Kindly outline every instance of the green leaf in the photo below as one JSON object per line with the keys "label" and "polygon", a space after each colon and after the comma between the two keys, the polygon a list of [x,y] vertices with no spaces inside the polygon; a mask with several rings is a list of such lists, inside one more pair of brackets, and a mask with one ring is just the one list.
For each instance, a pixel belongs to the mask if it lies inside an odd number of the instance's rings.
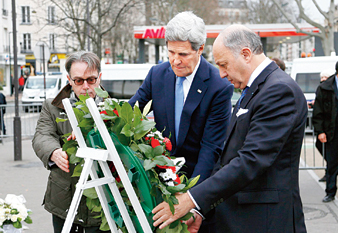
{"label": "green leaf", "polygon": [[90,189],[86,189],[83,191],[83,195],[89,198],[96,199],[94,198],[98,198],[95,188],[88,188]]}
{"label": "green leaf", "polygon": [[139,124],[135,126],[134,137],[135,140],[139,140],[140,139],[144,136],[154,127],[155,127],[156,123],[151,121],[144,120],[139,123]]}
{"label": "green leaf", "polygon": [[190,218],[194,216],[194,214],[190,212],[187,213],[187,214],[179,219],[178,220],[186,221],[190,219]]}
{"label": "green leaf", "polygon": [[68,121],[68,119],[65,119],[57,117],[56,120],[57,123],[62,122]]}
{"label": "green leaf", "polygon": [[158,146],[154,148],[152,152],[154,158],[156,156],[162,155],[164,151],[164,147],[162,146]]}
{"label": "green leaf", "polygon": [[95,91],[98,96],[102,98],[108,98],[109,97],[108,92],[101,89],[102,88],[97,87],[96,89],[95,87]]}
{"label": "green leaf", "polygon": [[117,118],[115,121],[115,123],[112,128],[115,134],[118,136],[118,133],[119,135],[122,129],[126,123],[125,122],[122,118]]}
{"label": "green leaf", "polygon": [[86,204],[89,210],[92,210],[94,212],[100,212],[102,208],[100,202],[98,198],[92,199],[93,198],[88,198],[87,196],[86,200]]}
{"label": "green leaf", "polygon": [[126,102],[125,102],[122,107],[120,113],[119,111],[119,116],[125,120],[128,124],[132,124],[132,122],[134,114],[133,110],[130,104]]}
{"label": "green leaf", "polygon": [[29,217],[28,215],[24,221],[29,224],[31,224],[33,222],[30,216]]}
{"label": "green leaf", "polygon": [[122,135],[123,133],[126,137],[130,137],[134,135],[133,130],[132,132],[131,127],[128,123],[122,128],[121,133]]}
{"label": "green leaf", "polygon": [[145,161],[144,159],[144,164],[143,164],[145,171],[149,170],[156,166],[156,162],[155,162],[150,159],[146,159]]}
{"label": "green leaf", "polygon": [[157,164],[162,166],[165,165],[170,166],[174,166],[174,165],[173,161],[166,157],[166,156],[161,155],[159,156],[154,157],[153,161]]}
{"label": "green leaf", "polygon": [[22,228],[22,225],[20,221],[17,221],[13,223],[13,226],[18,229]]}
{"label": "green leaf", "polygon": [[85,96],[83,95],[79,95],[78,97],[80,100],[81,101],[85,103],[86,99],[90,98],[89,94],[88,96],[88,91]]}
{"label": "green leaf", "polygon": [[180,185],[172,186],[168,186],[167,189],[170,193],[174,194],[178,192],[180,192],[187,186],[183,184],[178,184]]}
{"label": "green leaf", "polygon": [[83,167],[82,164],[78,164],[74,169],[74,171],[72,177],[80,177]]}
{"label": "green leaf", "polygon": [[150,159],[154,157],[152,157],[152,152],[153,148],[151,146],[143,144],[139,144],[138,146],[141,151],[146,157]]}
{"label": "green leaf", "polygon": [[143,110],[143,114],[144,116],[148,115],[149,112],[151,108],[152,102],[152,100],[150,100],[146,105]]}
{"label": "green leaf", "polygon": [[105,216],[102,216],[102,222],[100,226],[100,230],[103,231],[109,231],[110,230],[107,220]]}

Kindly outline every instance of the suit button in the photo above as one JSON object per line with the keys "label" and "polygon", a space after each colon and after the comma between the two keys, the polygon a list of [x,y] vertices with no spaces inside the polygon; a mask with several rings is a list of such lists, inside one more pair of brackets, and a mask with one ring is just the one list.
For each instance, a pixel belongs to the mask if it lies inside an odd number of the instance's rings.
{"label": "suit button", "polygon": [[220,200],[222,203],[224,201],[222,197]]}

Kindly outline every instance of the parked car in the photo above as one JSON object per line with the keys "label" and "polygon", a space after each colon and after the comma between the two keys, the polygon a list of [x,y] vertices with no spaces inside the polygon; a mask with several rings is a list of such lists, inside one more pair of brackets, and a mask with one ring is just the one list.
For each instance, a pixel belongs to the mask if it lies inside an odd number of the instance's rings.
{"label": "parked car", "polygon": [[[24,87],[21,101],[22,99],[23,108],[27,113],[29,109],[34,109],[38,108],[36,106],[41,105],[45,99],[52,98],[53,98],[57,95],[61,88],[62,87],[61,82],[62,77],[61,72],[60,74],[54,75],[48,74],[50,75],[46,75],[46,90],[44,87],[44,76],[42,75],[34,76],[30,76],[27,80]],[[36,105],[34,108],[33,105]],[[41,106],[39,107],[41,110]]]}

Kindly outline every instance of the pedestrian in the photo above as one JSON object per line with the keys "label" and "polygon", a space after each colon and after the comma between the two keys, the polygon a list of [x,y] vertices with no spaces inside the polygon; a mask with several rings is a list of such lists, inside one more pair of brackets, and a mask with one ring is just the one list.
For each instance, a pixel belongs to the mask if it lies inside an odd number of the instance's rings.
{"label": "pedestrian", "polygon": [[330,76],[327,80],[321,83],[317,88],[315,101],[313,107],[313,115],[312,119],[315,133],[321,143],[325,143],[324,147],[325,153],[325,157],[327,165],[326,180],[326,190],[325,188],[326,195],[322,201],[326,203],[334,200],[337,190],[337,181],[336,181],[338,173],[338,118],[337,114],[338,98],[338,93],[337,88],[338,82],[337,78],[338,70],[338,61],[336,64],[336,70],[335,74]]}
{"label": "pedestrian", "polygon": [[[268,58],[263,54],[263,48],[259,35],[242,25],[230,25],[216,39],[213,46],[214,59],[220,70],[221,77],[226,78],[233,83],[235,88],[239,88],[243,90],[241,97],[235,106],[227,133],[227,138],[220,160],[220,167],[212,176],[183,194],[176,195],[179,204],[175,205],[175,215],[172,215],[168,204],[164,202],[153,209],[155,225],[162,228],[189,212],[193,208],[197,208],[203,215],[216,208],[216,232],[247,233],[279,233],[306,232],[302,204],[299,192],[299,162],[307,115],[307,104],[303,93],[295,81]],[[195,213],[195,222],[192,217],[188,223],[191,229],[197,230],[202,216]]]}
{"label": "pedestrian", "polygon": [[[62,99],[69,98],[71,103],[77,102],[80,95],[86,95],[86,92],[92,98],[94,98],[97,104],[103,100],[96,95],[95,88],[100,86],[101,77],[100,60],[96,55],[90,52],[81,51],[71,54],[66,61],[65,66],[68,73],[67,77],[69,82],[59,93],[54,99],[45,99],[42,109],[36,128],[36,131],[32,141],[33,149],[44,165],[50,172],[48,179],[47,189],[45,194],[43,203],[46,210],[52,214],[54,233],[61,233],[75,190],[75,186],[78,181],[78,177],[71,177],[74,171],[75,165],[69,163],[67,153],[62,150],[63,141],[61,137],[67,133],[71,133],[72,129],[69,121],[56,123],[56,118],[61,116],[65,111],[62,103]],[[89,211],[86,204],[86,197],[83,196],[79,205],[71,232],[80,232],[93,233],[102,232],[99,228],[101,220],[97,218],[99,213],[95,212]]]}
{"label": "pedestrian", "polygon": [[24,76],[21,76],[18,81],[19,81],[19,92],[22,92],[24,88],[25,80],[23,77]]}
{"label": "pedestrian", "polygon": [[[0,128],[2,132],[2,135],[6,135],[6,130],[4,118],[4,114],[6,113],[6,106],[4,106],[8,103],[6,101],[6,97],[1,91],[0,93],[0,106],[1,104],[0,111]],[[2,90],[2,87],[1,88]]]}
{"label": "pedestrian", "polygon": [[[323,70],[320,74],[320,83],[321,83],[327,80],[330,76],[334,74],[335,72],[330,69],[331,70]],[[318,135],[317,134],[315,145],[318,150],[320,153],[324,158],[325,160],[325,150],[323,150],[323,143],[318,139]],[[326,182],[326,179],[327,169],[326,167],[324,176],[317,181],[321,182]],[[314,100],[309,103],[309,108],[313,108],[314,102],[316,100]],[[318,87],[317,89],[316,93],[318,91]]]}
{"label": "pedestrian", "polygon": [[[231,113],[231,99],[234,89],[230,82],[221,78],[218,69],[205,60],[202,55],[206,40],[206,30],[203,20],[191,12],[180,12],[167,24],[165,36],[168,51],[169,61],[152,67],[142,85],[129,102],[133,106],[137,100],[141,109],[146,105],[148,101],[152,100],[152,108],[157,129],[162,132],[165,137],[170,137],[173,147],[171,155],[175,157],[184,157],[186,161],[184,166],[180,169],[188,178],[200,176],[198,183],[208,178],[211,174],[215,163],[219,157],[222,150]],[[205,223],[199,232],[213,232],[212,228],[215,224],[210,216],[210,221]],[[183,80],[182,84],[178,83]]]}

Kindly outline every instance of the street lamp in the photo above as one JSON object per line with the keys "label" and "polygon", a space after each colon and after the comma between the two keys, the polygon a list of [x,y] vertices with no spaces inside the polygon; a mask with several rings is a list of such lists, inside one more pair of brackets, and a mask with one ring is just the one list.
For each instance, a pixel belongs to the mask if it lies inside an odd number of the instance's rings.
{"label": "street lamp", "polygon": [[12,84],[13,80],[12,80],[11,65],[11,47],[10,38],[10,34],[13,32],[9,32],[9,66],[10,72],[9,70],[10,76],[10,94],[12,97],[13,93],[13,88]]}

